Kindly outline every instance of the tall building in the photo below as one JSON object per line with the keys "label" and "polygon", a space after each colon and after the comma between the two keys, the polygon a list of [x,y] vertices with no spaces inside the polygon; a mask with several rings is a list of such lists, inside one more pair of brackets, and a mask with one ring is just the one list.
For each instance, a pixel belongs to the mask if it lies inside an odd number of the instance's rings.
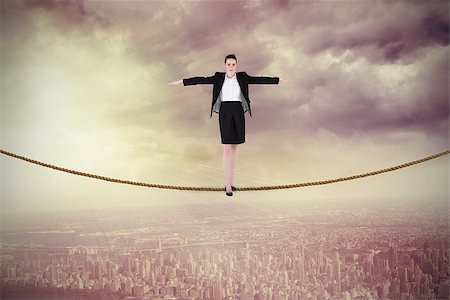
{"label": "tall building", "polygon": [[212,294],[213,294],[211,298],[214,299],[221,299],[224,297],[224,293],[222,285],[222,281],[220,280],[215,280],[213,281],[212,290]]}
{"label": "tall building", "polygon": [[297,270],[296,270],[298,273],[298,280],[303,281],[305,280],[305,270],[304,261],[303,257],[299,257],[299,259],[297,261]]}
{"label": "tall building", "polygon": [[131,273],[132,271],[132,259],[131,255],[127,255],[124,260],[123,265],[124,272],[126,272]]}
{"label": "tall building", "polygon": [[305,246],[303,242],[301,245],[301,255],[304,260],[305,260]]}
{"label": "tall building", "polygon": [[408,292],[407,288],[408,280],[408,270],[406,266],[402,266],[399,270],[400,270],[400,275],[399,273],[400,281],[400,292],[402,293],[406,293]]}
{"label": "tall building", "polygon": [[139,276],[142,278],[146,278],[147,276],[147,272],[146,268],[144,264],[141,264],[139,270]]}
{"label": "tall building", "polygon": [[11,279],[15,279],[16,277],[16,268],[12,267],[8,267],[7,269],[6,276],[7,274],[6,278]]}
{"label": "tall building", "polygon": [[101,279],[103,274],[103,270],[101,262],[97,260],[94,264],[93,275],[94,281],[95,279],[99,280]]}
{"label": "tall building", "polygon": [[317,252],[317,260],[319,274],[322,270],[323,264],[323,251],[321,247],[320,247]]}
{"label": "tall building", "polygon": [[396,244],[392,243],[390,243],[389,250],[388,249],[389,265],[390,269],[393,270],[396,265],[397,267],[398,259],[398,247]]}
{"label": "tall building", "polygon": [[124,281],[124,290],[126,294],[130,295],[132,294],[132,290],[133,284],[132,279],[130,277],[126,277]]}
{"label": "tall building", "polygon": [[133,261],[133,266],[132,270],[133,272],[138,274],[140,270],[139,265],[140,267],[140,263],[138,258],[134,258]]}
{"label": "tall building", "polygon": [[330,258],[328,256],[327,258],[326,271],[327,277],[329,282],[332,283],[334,278],[333,275],[333,266],[330,262]]}
{"label": "tall building", "polygon": [[144,261],[146,272],[145,277],[148,277],[150,272],[151,272],[152,268],[151,267],[151,263],[149,259],[145,259],[145,263]]}
{"label": "tall building", "polygon": [[335,262],[336,276],[338,281],[340,281],[341,277],[341,269],[340,264],[339,253],[337,252],[335,252]]}

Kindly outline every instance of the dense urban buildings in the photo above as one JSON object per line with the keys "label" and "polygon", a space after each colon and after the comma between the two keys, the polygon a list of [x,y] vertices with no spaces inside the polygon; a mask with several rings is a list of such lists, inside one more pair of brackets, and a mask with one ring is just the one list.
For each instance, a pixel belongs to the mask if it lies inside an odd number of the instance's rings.
{"label": "dense urban buildings", "polygon": [[60,213],[50,218],[44,217],[35,221],[11,219],[2,224],[1,284],[3,293],[9,290],[44,290],[101,291],[110,292],[109,297],[145,299],[449,299],[449,233],[448,212],[438,207],[424,207],[366,208],[355,206],[348,208],[330,207],[282,207],[262,209],[231,204],[222,206],[159,207],[141,211]]}

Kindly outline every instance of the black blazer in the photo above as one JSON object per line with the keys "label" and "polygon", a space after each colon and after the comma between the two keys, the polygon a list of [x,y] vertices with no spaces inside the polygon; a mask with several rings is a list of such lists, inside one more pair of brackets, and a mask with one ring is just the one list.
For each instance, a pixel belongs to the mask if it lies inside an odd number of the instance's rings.
{"label": "black blazer", "polygon": [[[220,100],[217,104],[216,102],[221,90],[225,79],[225,72],[216,72],[215,75],[208,77],[195,77],[183,79],[183,86],[202,84],[214,84],[213,89],[211,110],[211,114],[210,119],[212,116],[213,108],[215,107],[214,111],[218,113],[220,106]],[[236,77],[246,102],[242,101],[242,105],[245,113],[248,107],[248,110],[251,117],[250,101],[248,93],[248,84],[279,84],[279,78],[277,77],[249,76],[246,72],[236,72]]]}

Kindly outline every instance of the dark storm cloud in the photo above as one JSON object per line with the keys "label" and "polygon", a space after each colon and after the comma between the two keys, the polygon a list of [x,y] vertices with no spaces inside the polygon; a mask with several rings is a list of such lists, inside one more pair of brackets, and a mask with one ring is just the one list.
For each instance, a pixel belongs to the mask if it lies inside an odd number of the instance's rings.
{"label": "dark storm cloud", "polygon": [[106,26],[108,22],[93,11],[88,11],[85,6],[85,1],[81,0],[30,0],[28,1],[23,1],[24,5],[24,9],[32,10],[35,9],[40,9],[53,14],[55,24],[61,31],[88,29],[94,26]]}
{"label": "dark storm cloud", "polygon": [[[449,95],[448,55],[437,54],[437,58],[421,61],[428,52],[433,53],[433,49],[448,49],[448,2],[427,3],[391,3],[367,2],[357,3],[339,2],[339,5],[328,2],[299,2],[294,8],[273,16],[266,30],[276,37],[288,32],[297,37],[289,40],[291,47],[310,56],[310,63],[296,66],[286,65],[284,75],[299,74],[294,84],[298,92],[292,92],[290,101],[282,101],[275,90],[265,88],[264,92],[276,94],[268,97],[255,91],[252,95],[259,100],[255,101],[254,115],[265,116],[254,120],[259,128],[299,128],[293,135],[311,132],[323,127],[345,136],[354,131],[379,131],[416,130],[448,137]],[[383,86],[379,86],[377,93],[373,94],[373,89],[368,89],[369,84],[382,84],[373,74],[373,70],[378,64],[397,66],[417,65],[417,75],[404,74],[412,79],[392,94],[383,93]],[[338,63],[332,64],[326,71],[312,68],[318,56],[328,52],[338,58],[349,51],[353,51]],[[360,58],[366,58],[369,63],[349,73],[341,68]],[[309,113],[292,115],[288,112],[304,107]],[[324,101],[333,105],[322,105],[315,97],[319,97]],[[390,101],[392,105],[386,106],[385,101]],[[405,85],[411,91],[405,93]]]}
{"label": "dark storm cloud", "polygon": [[[443,50],[440,55],[432,56],[417,63],[417,75],[409,75],[410,80],[405,79],[403,85],[393,88],[383,87],[383,83],[369,71],[365,72],[366,68],[349,73],[344,72],[338,68],[331,68],[325,73],[308,73],[309,80],[305,80],[299,96],[293,95],[289,101],[283,101],[276,96],[266,96],[262,95],[253,96],[259,100],[254,101],[254,120],[259,128],[285,129],[296,128],[291,132],[294,137],[314,132],[320,128],[324,128],[343,136],[359,131],[367,132],[392,131],[410,130],[445,137],[449,135],[449,64],[447,54]],[[265,93],[274,93],[276,88],[265,88]],[[291,114],[302,109],[307,112]]]}
{"label": "dark storm cloud", "polygon": [[[243,42],[253,45],[248,52],[249,64],[258,69],[269,63],[266,59],[261,58],[266,48],[249,34],[259,23],[264,21],[265,15],[262,8],[251,9],[246,1],[192,1],[187,2],[165,1],[138,1],[134,2],[118,1],[70,1],[40,0],[25,2],[25,6],[31,9],[41,9],[53,14],[57,26],[63,30],[83,30],[90,31],[100,25],[113,31],[126,30],[131,34],[135,52],[143,59],[152,62],[158,57],[163,56],[171,58],[167,63],[176,66],[184,65],[188,62],[187,56],[197,58],[196,53],[206,51],[229,44],[231,49],[235,49]],[[255,56],[254,49],[259,49],[262,54]],[[219,51],[221,60],[225,55],[225,51]],[[279,4],[269,4],[272,9]],[[279,5],[283,6],[282,1]]]}
{"label": "dark storm cloud", "polygon": [[[312,54],[330,49],[339,53],[348,49],[356,50],[361,55],[365,56],[374,63],[393,63],[412,54],[419,48],[436,45],[449,46],[449,30],[448,3],[442,2],[423,2],[386,4],[382,2],[363,2],[357,4],[353,3],[343,3],[336,11],[336,16],[342,16],[338,22],[331,22],[313,35],[309,36],[305,48],[307,52]],[[345,18],[345,9],[350,5],[354,6],[351,15]],[[367,51],[366,47],[373,47],[373,51]]]}
{"label": "dark storm cloud", "polygon": [[[259,130],[279,128],[292,128],[292,135],[302,130],[307,133],[323,127],[343,135],[356,130],[421,130],[434,134],[448,134],[448,57],[439,56],[433,60],[422,61],[428,49],[443,47],[448,49],[449,39],[448,3],[443,1],[429,2],[387,2],[271,1],[254,2],[242,1],[132,1],[60,1],[41,0],[21,2],[13,1],[2,2],[2,20],[9,42],[18,32],[29,38],[33,31],[28,16],[29,10],[45,11],[52,15],[56,27],[62,31],[77,30],[87,34],[99,27],[112,32],[128,32],[131,44],[128,54],[143,64],[164,64],[173,80],[194,76],[210,76],[216,71],[223,71],[223,57],[229,53],[237,53],[239,70],[258,76],[278,76],[295,80],[292,85],[257,87],[250,87],[255,128]],[[211,86],[186,87],[182,92],[169,94],[174,97],[166,105],[186,101],[182,104],[164,110],[167,118],[176,127],[188,124],[203,124],[201,112],[207,112],[205,118],[209,115]],[[403,86],[402,93],[386,94],[381,86],[375,91],[368,86],[378,81],[371,68],[382,65],[417,65],[418,73],[405,83],[413,93],[407,93]],[[346,58],[324,70],[319,70],[320,56],[327,52],[337,57],[349,52]],[[360,59],[365,59],[369,62],[348,74],[342,67]],[[275,62],[282,66],[282,74],[262,74],[264,69],[270,69]],[[278,54],[286,50],[291,53],[290,60],[281,61]],[[17,12],[23,5],[27,8],[27,14]],[[291,114],[297,109],[304,110],[303,114]],[[284,42],[285,49],[278,45],[279,40]],[[17,24],[23,22],[21,31]],[[386,101],[393,103],[386,107]]]}

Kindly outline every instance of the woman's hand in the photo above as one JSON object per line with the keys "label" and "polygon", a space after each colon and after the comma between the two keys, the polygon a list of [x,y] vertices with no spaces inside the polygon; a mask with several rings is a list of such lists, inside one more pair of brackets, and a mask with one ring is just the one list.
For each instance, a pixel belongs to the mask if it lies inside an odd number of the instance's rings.
{"label": "woman's hand", "polygon": [[290,79],[283,79],[279,78],[279,82],[283,81],[283,83],[288,83],[294,81]]}
{"label": "woman's hand", "polygon": [[172,85],[178,85],[182,83],[183,82],[182,78],[181,80],[170,82],[167,84]]}

